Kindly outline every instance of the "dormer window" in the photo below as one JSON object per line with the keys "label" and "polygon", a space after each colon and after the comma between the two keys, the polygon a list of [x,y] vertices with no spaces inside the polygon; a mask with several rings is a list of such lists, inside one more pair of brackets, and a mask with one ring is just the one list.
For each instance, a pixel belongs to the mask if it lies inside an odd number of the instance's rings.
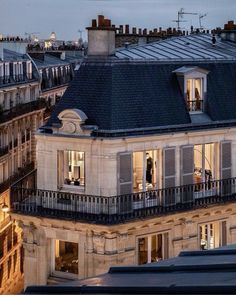
{"label": "dormer window", "polygon": [[189,112],[194,112],[198,111],[203,112],[203,79],[201,78],[196,78],[192,79],[187,79],[187,84],[186,101]]}
{"label": "dormer window", "polygon": [[184,99],[185,99],[187,108],[190,113],[203,112],[204,112],[204,108],[207,91],[207,77],[208,71],[204,69],[197,67],[190,67],[184,66],[174,71],[174,73],[176,73],[179,83]]}

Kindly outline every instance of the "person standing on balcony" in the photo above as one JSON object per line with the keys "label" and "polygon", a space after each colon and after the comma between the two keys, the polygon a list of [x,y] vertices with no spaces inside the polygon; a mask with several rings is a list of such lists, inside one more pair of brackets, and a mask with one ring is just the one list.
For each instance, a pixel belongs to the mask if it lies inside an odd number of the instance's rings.
{"label": "person standing on balcony", "polygon": [[146,167],[146,181],[148,184],[152,184],[152,180],[153,166],[153,160],[149,154],[150,153],[146,153],[146,160],[147,158]]}

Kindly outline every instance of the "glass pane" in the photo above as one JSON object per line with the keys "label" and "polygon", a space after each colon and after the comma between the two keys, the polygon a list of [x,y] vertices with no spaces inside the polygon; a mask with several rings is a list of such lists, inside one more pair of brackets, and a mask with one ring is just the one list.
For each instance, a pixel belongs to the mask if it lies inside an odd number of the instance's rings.
{"label": "glass pane", "polygon": [[202,250],[203,250],[207,249],[207,225],[201,225],[200,228],[200,246]]}
{"label": "glass pane", "polygon": [[76,274],[78,274],[78,244],[76,243],[68,242],[57,240],[56,239],[55,248],[55,270],[58,271],[71,273]]}
{"label": "glass pane", "polygon": [[205,147],[205,176],[206,180],[204,181],[208,182],[212,180],[214,171],[214,144],[206,144]]}
{"label": "glass pane", "polygon": [[68,151],[64,152],[64,164],[65,162],[64,169],[64,178],[65,176],[64,183],[67,185],[84,186],[85,184],[85,157],[84,152],[71,151]]}
{"label": "glass pane", "polygon": [[156,261],[157,257],[157,237],[158,236],[154,235],[152,236],[151,237],[151,262],[156,262],[157,260]]}
{"label": "glass pane", "polygon": [[202,163],[203,156],[202,152],[203,150],[202,145],[195,145],[194,148],[194,181],[195,183],[199,183],[203,182],[203,173],[202,168],[203,170]]}
{"label": "glass pane", "polygon": [[149,238],[146,237],[138,239],[138,264],[146,264],[148,261],[148,239]]}
{"label": "glass pane", "polygon": [[192,101],[193,99],[193,94],[192,96],[193,92],[193,81],[192,79],[188,79],[187,82],[187,101]]}
{"label": "glass pane", "polygon": [[134,152],[133,155],[133,188],[134,192],[143,191],[143,152]]}
{"label": "glass pane", "polygon": [[157,168],[156,170],[157,164],[157,151],[151,150],[150,151],[146,151],[146,190],[150,189],[154,189],[156,186],[157,174]]}
{"label": "glass pane", "polygon": [[195,97],[196,100],[201,99],[202,99],[202,82],[201,84],[202,79],[198,78],[196,79],[195,80],[195,89],[194,93]]}

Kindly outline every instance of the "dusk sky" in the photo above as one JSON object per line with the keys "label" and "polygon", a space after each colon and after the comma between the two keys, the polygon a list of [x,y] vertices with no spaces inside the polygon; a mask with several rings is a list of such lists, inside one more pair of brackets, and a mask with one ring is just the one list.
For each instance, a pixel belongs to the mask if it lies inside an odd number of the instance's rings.
{"label": "dusk sky", "polygon": [[[203,21],[205,28],[211,28],[221,26],[226,22],[231,19],[236,21],[236,0],[130,0],[0,0],[0,33],[7,35],[19,35],[23,37],[25,33],[39,32],[38,38],[47,38],[52,31],[56,31],[58,39],[74,40],[78,39],[79,35],[78,30],[84,30],[82,38],[86,38],[85,27],[91,24],[91,18],[96,18],[97,14],[102,14],[111,19],[113,23],[117,25],[124,24],[151,29],[155,27],[162,27],[177,26],[172,20],[177,19],[177,11],[182,7],[188,12],[207,13],[207,17]],[[198,16],[191,16],[187,15],[184,19],[188,22],[182,23],[182,27],[188,30],[191,25],[198,26]]]}

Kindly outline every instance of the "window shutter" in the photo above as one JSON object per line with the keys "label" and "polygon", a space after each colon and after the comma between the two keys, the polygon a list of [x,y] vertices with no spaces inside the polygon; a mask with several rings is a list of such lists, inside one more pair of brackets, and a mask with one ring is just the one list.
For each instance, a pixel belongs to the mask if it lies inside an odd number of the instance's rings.
{"label": "window shutter", "polygon": [[187,146],[182,146],[181,149],[181,185],[186,185],[181,191],[181,202],[188,202],[193,200],[193,186],[186,186],[193,183],[194,163],[194,148],[191,144]]}
{"label": "window shutter", "polygon": [[166,259],[169,258],[169,235],[168,233],[164,233],[163,236],[164,243],[163,244],[164,248],[163,255],[164,257],[162,258]]}
{"label": "window shutter", "polygon": [[65,170],[64,164],[65,166],[64,159],[64,152],[62,151],[58,151],[57,156],[57,166],[58,172],[57,170],[58,176],[58,187],[59,189],[63,186],[64,182],[64,168]]}
{"label": "window shutter", "polygon": [[221,179],[226,179],[231,178],[231,142],[229,141],[222,141],[221,144]]}
{"label": "window shutter", "polygon": [[221,245],[219,246],[223,246],[227,245],[227,234],[226,221],[222,221],[221,224]]}
{"label": "window shutter", "polygon": [[222,196],[229,195],[232,193],[231,181],[229,180],[227,180],[231,178],[231,154],[231,142],[229,141],[222,141],[221,144],[221,179],[223,179],[223,181],[221,184],[221,194]]}
{"label": "window shutter", "polygon": [[128,194],[132,193],[132,154],[130,153],[121,153],[119,154],[118,155],[118,171],[117,176],[118,174],[118,194],[121,195]]}
{"label": "window shutter", "polygon": [[175,203],[175,190],[173,189],[167,189],[175,187],[175,147],[170,147],[172,148],[167,148],[163,149],[163,188],[165,188],[165,194],[164,201],[165,205],[170,205]]}

